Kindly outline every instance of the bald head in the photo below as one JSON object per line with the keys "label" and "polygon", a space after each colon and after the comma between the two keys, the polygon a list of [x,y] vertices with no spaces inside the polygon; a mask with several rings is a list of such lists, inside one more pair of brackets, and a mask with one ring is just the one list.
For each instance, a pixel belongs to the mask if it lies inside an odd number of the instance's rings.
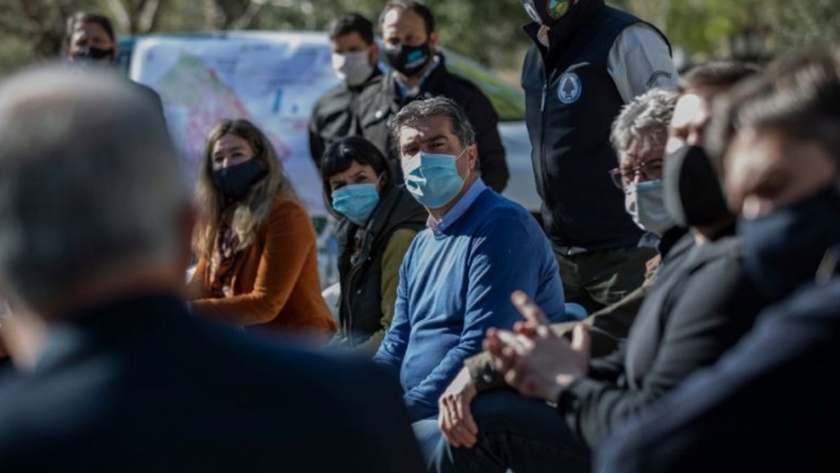
{"label": "bald head", "polygon": [[109,71],[81,71],[77,68],[50,66],[20,73],[0,84],[0,290],[10,302],[36,308],[60,300],[88,281],[119,268],[132,268],[135,261],[160,261],[176,258],[182,231],[178,225],[177,214],[188,202],[176,155],[159,112],[146,101],[136,85]]}

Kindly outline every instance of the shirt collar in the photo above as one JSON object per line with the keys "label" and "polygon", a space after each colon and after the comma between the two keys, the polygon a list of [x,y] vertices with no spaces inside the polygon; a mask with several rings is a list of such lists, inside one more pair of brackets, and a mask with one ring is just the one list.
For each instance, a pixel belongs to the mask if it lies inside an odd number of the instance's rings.
{"label": "shirt collar", "polygon": [[434,55],[432,64],[423,74],[416,88],[410,89],[403,83],[398,74],[395,74],[395,81],[399,89],[400,95],[402,97],[413,97],[419,94],[420,89],[425,81],[440,64],[440,60],[438,56]]}
{"label": "shirt collar", "polygon": [[427,220],[427,226],[436,234],[445,233],[472,205],[476,201],[478,197],[487,187],[483,182],[481,178],[477,178],[456,204],[444,215],[440,221],[437,221],[430,215]]}

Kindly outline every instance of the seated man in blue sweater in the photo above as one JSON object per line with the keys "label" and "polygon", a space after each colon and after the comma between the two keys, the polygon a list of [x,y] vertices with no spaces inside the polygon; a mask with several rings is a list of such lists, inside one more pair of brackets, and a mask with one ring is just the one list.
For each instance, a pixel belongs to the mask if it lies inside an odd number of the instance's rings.
{"label": "seated man in blue sweater", "polygon": [[563,291],[557,264],[548,241],[538,223],[524,208],[489,189],[480,178],[474,132],[460,107],[449,99],[438,97],[411,102],[396,115],[391,126],[400,157],[407,189],[429,211],[428,228],[419,233],[406,255],[401,266],[394,320],[374,359],[393,368],[399,375],[416,433],[424,449],[431,449],[440,437],[437,422],[439,397],[463,365],[464,359],[480,352],[486,329],[493,327],[510,327],[522,318],[509,300],[514,290],[522,290],[533,297],[555,323],[566,320]]}

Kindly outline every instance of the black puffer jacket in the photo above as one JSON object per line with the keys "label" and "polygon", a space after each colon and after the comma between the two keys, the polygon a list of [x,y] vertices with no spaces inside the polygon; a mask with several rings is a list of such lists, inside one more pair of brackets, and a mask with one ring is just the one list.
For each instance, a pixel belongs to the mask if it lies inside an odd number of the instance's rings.
{"label": "black puffer jacket", "polygon": [[326,148],[334,142],[347,136],[360,135],[360,128],[355,110],[357,100],[362,91],[374,84],[378,84],[382,73],[377,67],[369,78],[363,85],[352,87],[343,82],[338,84],[329,90],[315,102],[308,128],[310,152],[316,167],[320,169],[320,162]]}
{"label": "black puffer jacket", "polygon": [[[361,227],[344,218],[340,224],[336,235],[339,254],[338,265],[341,293],[339,310],[340,324],[340,335],[354,346],[364,343],[374,334],[383,330],[381,305],[382,299],[382,265],[384,252],[393,234],[400,229],[412,229],[418,231],[425,227],[428,216],[427,212],[401,185],[387,190],[365,226]],[[353,257],[357,238],[360,250],[357,256]]]}

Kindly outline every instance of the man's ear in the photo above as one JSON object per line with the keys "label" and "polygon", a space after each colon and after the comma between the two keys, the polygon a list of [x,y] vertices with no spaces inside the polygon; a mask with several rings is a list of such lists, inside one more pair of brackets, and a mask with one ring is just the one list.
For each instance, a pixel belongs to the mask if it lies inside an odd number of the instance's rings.
{"label": "man's ear", "polygon": [[478,152],[477,145],[473,144],[468,148],[467,152],[469,156],[469,168],[473,170],[479,170],[478,161]]}
{"label": "man's ear", "polygon": [[429,34],[429,45],[431,50],[434,51],[436,50],[439,41],[439,37],[438,32],[434,31]]}
{"label": "man's ear", "polygon": [[376,66],[378,61],[379,51],[379,47],[378,43],[375,41],[371,44],[369,60],[371,65]]}

